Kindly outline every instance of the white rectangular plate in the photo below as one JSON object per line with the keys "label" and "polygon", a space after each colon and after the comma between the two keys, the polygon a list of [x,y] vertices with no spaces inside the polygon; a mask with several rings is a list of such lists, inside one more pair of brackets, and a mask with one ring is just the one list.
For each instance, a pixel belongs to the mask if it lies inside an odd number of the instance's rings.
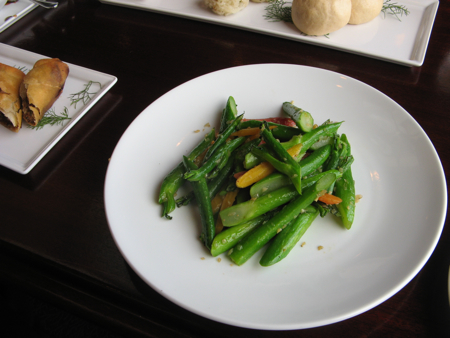
{"label": "white rectangular plate", "polygon": [[[4,6],[0,11],[0,33],[6,29],[37,7],[37,5],[25,0],[20,0],[15,3],[11,3]],[[7,20],[5,19],[10,18]]]}
{"label": "white rectangular plate", "polygon": [[348,25],[326,37],[304,36],[297,30],[293,24],[281,22],[271,22],[264,18],[266,11],[267,3],[256,3],[250,2],[247,8],[236,14],[228,16],[218,16],[205,7],[202,0],[99,0],[104,3],[129,7],[183,17],[256,32],[339,50],[409,66],[421,66],[423,63],[439,3],[435,0],[410,0],[392,1],[404,6],[409,10],[410,14],[399,19],[392,15],[381,14],[369,23],[358,25]]}
{"label": "white rectangular plate", "polygon": [[[69,69],[69,75],[65,84],[64,91],[55,103],[52,108],[56,114],[60,115],[66,106],[68,112],[68,116],[72,119],[65,121],[64,125],[44,126],[42,129],[36,130],[29,128],[24,122],[22,128],[17,134],[0,125],[0,164],[10,169],[22,174],[27,174],[48,152],[88,111],[117,81],[116,77],[68,63]],[[31,70],[36,61],[47,57],[7,45],[0,43],[0,63],[15,67],[22,69],[25,73]],[[93,84],[89,92],[95,93],[85,105],[81,102],[75,105],[71,105],[70,95],[84,90],[89,81],[97,82],[101,84],[101,88],[98,84]]]}

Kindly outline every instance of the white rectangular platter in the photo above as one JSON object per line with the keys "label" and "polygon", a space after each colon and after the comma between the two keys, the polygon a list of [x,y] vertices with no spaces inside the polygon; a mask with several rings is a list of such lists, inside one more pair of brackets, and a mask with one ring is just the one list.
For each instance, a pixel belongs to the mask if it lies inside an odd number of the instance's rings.
{"label": "white rectangular platter", "polygon": [[[90,109],[117,81],[116,77],[68,63],[69,68],[69,73],[63,92],[51,109],[58,115],[66,110],[70,119],[65,121],[62,125],[47,125],[38,130],[28,128],[25,122],[17,134],[0,125],[0,165],[22,174],[27,174],[50,150]],[[0,44],[0,63],[22,69],[26,73],[31,69],[37,60],[50,57],[37,54],[4,44]],[[90,88],[91,99],[84,104],[80,102],[71,105],[70,95],[84,90],[90,81],[94,82]]]}
{"label": "white rectangular platter", "polygon": [[204,5],[202,0],[99,0],[103,3],[122,6],[188,18],[260,33],[293,40],[348,52],[408,66],[421,66],[424,61],[432,29],[439,4],[437,0],[401,0],[392,2],[407,7],[409,14],[398,18],[392,15],[381,14],[369,23],[358,25],[348,25],[328,35],[319,37],[302,35],[293,24],[282,22],[270,22],[265,18],[267,3],[258,3],[250,2],[247,8],[236,14],[228,16],[220,16],[213,13]]}
{"label": "white rectangular platter", "polygon": [[19,1],[5,5],[0,11],[0,33],[12,25],[30,12],[39,6],[26,0],[19,0]]}

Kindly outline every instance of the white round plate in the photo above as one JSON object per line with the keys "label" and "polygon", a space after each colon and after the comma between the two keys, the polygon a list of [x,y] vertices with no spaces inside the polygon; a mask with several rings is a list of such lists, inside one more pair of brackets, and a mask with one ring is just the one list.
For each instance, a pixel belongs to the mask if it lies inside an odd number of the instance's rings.
{"label": "white round plate", "polygon": [[[413,118],[395,102],[370,86],[341,74],[310,67],[282,64],[262,64],[231,68],[211,73],[192,80],[172,90],[154,102],[139,115],[122,136],[111,158],[105,181],[105,205],[111,232],[124,258],[139,276],[155,290],[176,304],[197,314],[216,321],[240,327],[273,330],[286,330],[316,327],[344,320],[375,307],[399,291],[419,272],[435,248],[443,228],[447,203],[446,184],[440,160],[430,140]],[[307,243],[302,248],[299,243],[284,260],[271,267],[260,267],[260,252],[241,267],[233,265],[224,253],[220,261],[209,254],[198,239],[200,231],[200,221],[195,205],[174,210],[172,220],[161,218],[162,208],[156,201],[162,180],[201,139],[211,129],[207,125],[217,126],[228,96],[233,96],[245,118],[281,117],[281,103],[293,100],[296,105],[310,112],[318,125],[327,120],[345,121],[338,132],[347,134],[355,160],[353,168],[357,194],[364,196],[357,206],[355,221],[351,230],[345,230],[332,215],[317,219],[300,241]]]}

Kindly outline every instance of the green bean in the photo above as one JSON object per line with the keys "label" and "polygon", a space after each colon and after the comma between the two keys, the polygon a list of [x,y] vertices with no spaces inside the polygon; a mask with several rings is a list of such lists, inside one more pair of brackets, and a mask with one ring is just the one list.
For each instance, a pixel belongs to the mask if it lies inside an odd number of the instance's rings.
{"label": "green bean", "polygon": [[[355,182],[353,178],[352,173],[351,167],[349,167],[343,174],[341,178],[336,181],[334,194],[342,199],[342,202],[336,206],[338,210],[344,226],[346,229],[350,229],[353,223],[355,214],[355,204],[356,200],[355,191]],[[347,138],[345,134],[341,135],[341,140],[346,143],[347,147],[347,154],[351,155],[350,145]]]}
{"label": "green bean", "polygon": [[[212,200],[216,194],[220,191],[220,189],[228,179],[233,170],[234,166],[234,153],[229,159],[226,165],[224,166],[216,177],[208,182],[208,189],[210,193],[210,199]],[[191,192],[175,201],[177,206],[178,207],[185,206],[189,204],[195,198],[193,190]]]}
{"label": "green bean", "polygon": [[211,248],[211,254],[215,257],[227,251],[237,244],[246,235],[264,222],[268,220],[275,215],[278,210],[276,209],[246,222],[240,224],[236,226],[228,228],[216,235],[213,241]]}
{"label": "green bean", "polygon": [[219,133],[223,133],[231,122],[237,117],[237,107],[234,98],[230,96],[227,101],[227,103],[225,109],[224,109],[221,117]]}
{"label": "green bean", "polygon": [[261,148],[253,148],[252,152],[265,161],[270,163],[277,171],[282,173],[286,175],[290,180],[300,194],[301,194],[301,168],[297,162],[287,153],[286,159],[290,157],[295,165],[294,167],[291,163],[287,163],[280,161],[265,151],[261,150]]}
{"label": "green bean", "polygon": [[287,227],[277,234],[265,252],[260,261],[260,265],[265,266],[270,266],[280,261],[286,257],[304,234],[318,215],[319,211],[311,205],[304,210],[305,211],[292,220]]}
{"label": "green bean", "polygon": [[[200,238],[201,240],[208,249],[210,250],[213,239],[215,235],[215,222],[208,188],[207,183],[205,178],[202,178],[197,181],[191,182],[200,213],[200,215],[202,226]],[[194,170],[198,167],[184,155],[183,158],[183,163],[185,166],[186,170]]]}
{"label": "green bean", "polygon": [[206,175],[212,171],[216,167],[222,168],[226,165],[226,160],[231,153],[245,141],[246,137],[239,137],[221,145],[214,153],[201,167],[196,170],[190,170],[184,174],[184,178],[190,181],[195,181],[206,177]]}
{"label": "green bean", "polygon": [[277,214],[268,221],[253,231],[233,248],[229,256],[234,263],[241,265],[247,261],[250,258],[272,238],[278,233],[292,220],[297,216],[313,202],[321,191],[326,190],[335,181],[336,177],[334,174],[328,174],[324,176],[312,186],[308,188],[300,195],[293,200],[288,204]]}
{"label": "green bean", "polygon": [[278,160],[272,156],[265,152],[261,151],[257,148],[252,149],[252,152],[258,156],[271,164],[279,171],[285,174],[290,178],[297,190],[300,195],[302,193],[301,184],[301,168],[297,161],[290,155],[287,151],[273,136],[266,122],[265,128],[261,128],[261,135],[270,149],[275,152],[279,159]]}
{"label": "green bean", "polygon": [[[158,203],[163,205],[163,211],[162,216],[171,219],[170,213],[175,210],[176,206],[175,198],[175,194],[185,181],[184,176],[186,171],[184,166],[182,162],[180,162],[164,179],[161,186],[159,194]],[[188,159],[192,161],[205,151],[214,139],[215,135],[214,127],[205,137],[191,152],[188,156]]]}
{"label": "green bean", "polygon": [[[256,155],[251,152],[250,152],[245,155],[244,162],[244,168],[246,169],[250,169],[263,161],[259,158]],[[292,147],[300,143],[301,143],[302,137],[301,135],[295,135],[288,141],[279,143],[283,146],[283,148],[287,150]],[[263,149],[268,149],[266,144],[264,144],[259,147]]]}
{"label": "green bean", "polygon": [[209,148],[206,154],[204,159],[205,161],[209,159],[215,151],[225,143],[230,135],[235,131],[237,126],[243,118],[243,114],[239,116],[231,123],[229,125],[225,130],[224,132],[219,134],[215,140],[214,144]]}

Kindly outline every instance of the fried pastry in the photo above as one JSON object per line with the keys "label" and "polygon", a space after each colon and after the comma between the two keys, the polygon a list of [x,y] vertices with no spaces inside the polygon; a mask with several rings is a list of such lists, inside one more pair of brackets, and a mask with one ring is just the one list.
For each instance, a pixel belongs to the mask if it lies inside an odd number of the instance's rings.
{"label": "fried pastry", "polygon": [[19,69],[0,63],[0,124],[17,133],[20,129],[22,124],[22,111],[19,93],[20,86],[25,76],[25,74]]}
{"label": "fried pastry", "polygon": [[26,75],[20,88],[20,96],[22,100],[23,118],[27,123],[33,126],[37,125],[47,111],[59,97],[63,90],[65,82],[69,73],[69,66],[56,58],[51,59],[44,59],[38,60],[28,74]]}

